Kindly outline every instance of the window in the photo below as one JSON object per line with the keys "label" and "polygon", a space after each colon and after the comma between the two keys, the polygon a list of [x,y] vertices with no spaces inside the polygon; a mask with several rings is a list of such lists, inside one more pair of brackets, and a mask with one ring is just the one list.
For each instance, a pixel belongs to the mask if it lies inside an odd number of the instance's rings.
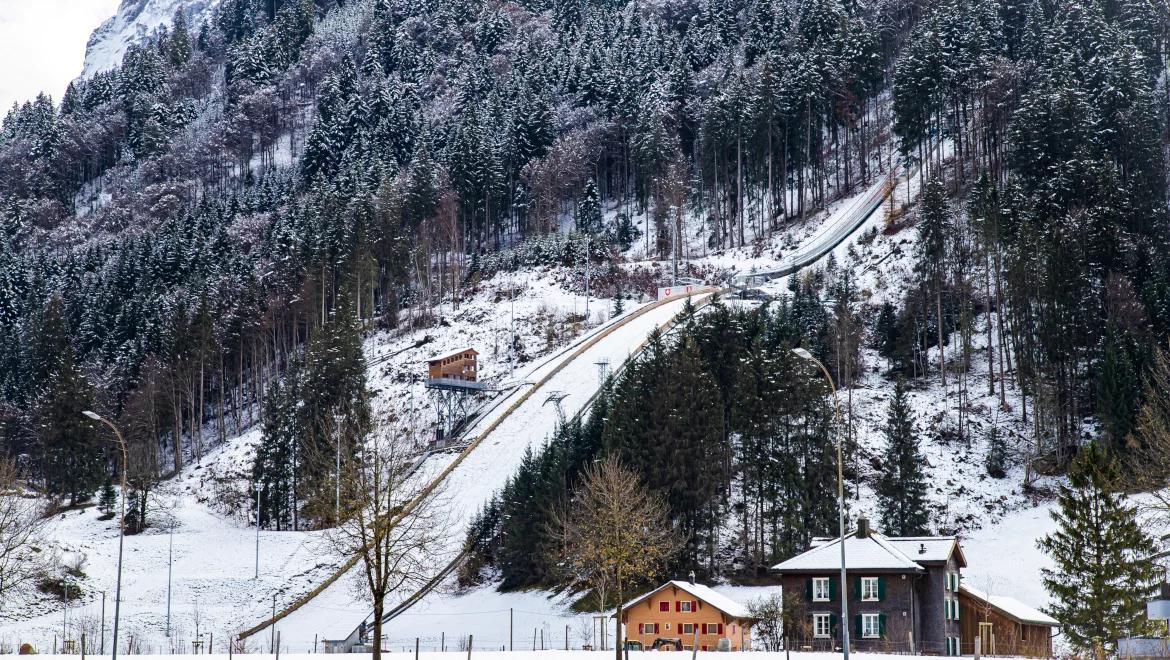
{"label": "window", "polygon": [[669,612],[669,601],[661,601],[659,604],[659,612]]}
{"label": "window", "polygon": [[880,581],[878,577],[861,577],[860,582],[861,601],[876,601],[880,600],[880,591],[879,587]]}
{"label": "window", "polygon": [[827,638],[831,636],[831,614],[823,613],[813,614],[813,627],[814,637],[819,638]]}
{"label": "window", "polygon": [[694,611],[692,601],[681,601],[680,606],[678,611],[685,612],[689,612]]}
{"label": "window", "polygon": [[722,624],[714,623],[706,623],[702,624],[702,633],[712,635],[722,634]]}
{"label": "window", "polygon": [[948,598],[944,600],[944,619],[951,621],[959,621],[959,603],[957,599]]}
{"label": "window", "polygon": [[812,600],[815,602],[826,602],[830,600],[830,578],[812,578]]}
{"label": "window", "polygon": [[874,613],[864,613],[861,615],[862,629],[862,637],[870,639],[880,638],[881,634],[881,627],[880,614]]}
{"label": "window", "polygon": [[695,632],[694,628],[695,624],[691,623],[680,623],[680,632],[684,634],[692,634]]}
{"label": "window", "polygon": [[657,632],[657,624],[653,623],[642,623],[640,632],[644,634],[652,634]]}

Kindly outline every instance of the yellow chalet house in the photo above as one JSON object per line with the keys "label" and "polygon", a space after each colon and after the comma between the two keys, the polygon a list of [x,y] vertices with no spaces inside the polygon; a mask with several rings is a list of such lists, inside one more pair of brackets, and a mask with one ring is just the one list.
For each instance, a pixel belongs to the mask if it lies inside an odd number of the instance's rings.
{"label": "yellow chalet house", "polygon": [[750,648],[750,632],[751,620],[744,606],[702,584],[678,580],[673,580],[624,604],[623,619],[626,642],[638,642],[645,648],[661,648],[665,650],[693,650],[697,631],[699,650],[708,651],[722,650],[739,651]]}

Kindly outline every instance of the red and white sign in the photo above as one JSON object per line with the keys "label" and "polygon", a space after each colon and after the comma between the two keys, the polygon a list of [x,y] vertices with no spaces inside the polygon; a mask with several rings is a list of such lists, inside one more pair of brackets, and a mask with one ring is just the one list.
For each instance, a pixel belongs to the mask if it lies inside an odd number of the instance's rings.
{"label": "red and white sign", "polygon": [[695,293],[697,287],[694,285],[680,285],[672,287],[660,287],[658,290],[658,295],[657,299],[660,301],[675,296],[689,296]]}

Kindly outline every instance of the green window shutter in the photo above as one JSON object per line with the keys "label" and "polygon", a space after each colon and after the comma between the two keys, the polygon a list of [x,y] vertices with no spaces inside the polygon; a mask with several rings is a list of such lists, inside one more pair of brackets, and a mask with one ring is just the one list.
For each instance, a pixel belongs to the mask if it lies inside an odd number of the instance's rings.
{"label": "green window shutter", "polygon": [[878,601],[884,601],[886,596],[886,578],[883,576],[878,576]]}
{"label": "green window shutter", "polygon": [[830,600],[837,600],[837,586],[838,579],[830,577],[829,580],[829,596]]}
{"label": "green window shutter", "polygon": [[811,602],[813,598],[813,582],[812,578],[806,578],[805,591],[805,601]]}
{"label": "green window shutter", "polygon": [[863,635],[863,623],[861,614],[854,614],[855,632],[855,636],[860,639]]}
{"label": "green window shutter", "polygon": [[837,629],[839,618],[837,614],[830,614],[830,635]]}
{"label": "green window shutter", "polygon": [[883,613],[879,615],[879,635],[884,637],[886,633],[886,627],[887,615]]}
{"label": "green window shutter", "polygon": [[853,597],[859,600],[862,596],[862,585],[861,587],[862,580],[860,576],[855,576],[853,580]]}
{"label": "green window shutter", "polygon": [[953,618],[957,623],[960,619],[960,611],[959,602],[957,598],[952,601],[953,603],[953,611],[954,615]]}

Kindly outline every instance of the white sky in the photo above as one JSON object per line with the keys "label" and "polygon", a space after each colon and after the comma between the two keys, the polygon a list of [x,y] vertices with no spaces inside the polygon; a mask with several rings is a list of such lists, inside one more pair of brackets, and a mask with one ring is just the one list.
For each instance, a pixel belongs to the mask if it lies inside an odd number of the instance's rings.
{"label": "white sky", "polygon": [[15,101],[21,102],[33,99],[41,90],[48,93],[58,103],[68,83],[81,73],[86,44],[92,31],[116,12],[120,0],[0,0],[0,121]]}

